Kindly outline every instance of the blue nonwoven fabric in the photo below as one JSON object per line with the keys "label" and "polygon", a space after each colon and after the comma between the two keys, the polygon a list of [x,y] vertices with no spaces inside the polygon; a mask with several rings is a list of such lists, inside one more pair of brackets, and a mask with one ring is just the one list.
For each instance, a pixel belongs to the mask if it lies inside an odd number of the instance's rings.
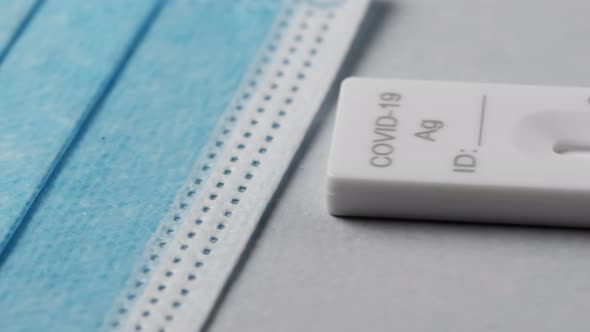
{"label": "blue nonwoven fabric", "polygon": [[30,11],[32,16],[37,9],[36,7],[41,4],[38,0],[4,0],[0,2],[0,65],[5,57],[20,35],[19,30],[25,27],[30,20],[26,19]]}
{"label": "blue nonwoven fabric", "polygon": [[[89,116],[30,211],[2,254],[0,262],[0,329],[14,331],[91,331],[97,329],[131,272],[132,267],[190,171],[210,133],[225,110],[264,40],[281,6],[277,1],[186,0],[158,2],[157,15],[150,15],[155,2],[141,1],[71,1],[48,1],[10,55],[0,73],[0,100],[0,113],[12,117],[12,126],[3,127],[18,143],[11,153],[21,154],[34,161],[31,166],[21,164],[22,170],[13,169],[13,182],[0,184],[2,194],[25,186],[30,191],[40,182],[29,179],[28,174],[41,174],[47,163],[38,162],[37,156],[54,155],[61,141],[54,133],[64,133],[76,126],[74,118],[102,91],[106,76],[111,75],[126,53],[115,45],[134,39],[128,32],[145,34],[97,110]],[[22,57],[37,59],[39,75],[27,76],[10,69]],[[57,24],[62,30],[50,32],[53,40],[44,43],[61,43],[62,50],[41,48],[38,44],[43,31],[54,29]],[[71,13],[67,20],[51,14],[51,8]],[[6,221],[13,210],[1,208],[0,217]],[[15,125],[24,120],[28,121],[26,131]],[[23,202],[28,194],[7,201]],[[85,52],[78,51],[79,43],[88,45]],[[140,29],[148,16],[149,29]],[[32,113],[25,117],[14,115],[26,111]],[[17,82],[12,87],[1,82]]]}
{"label": "blue nonwoven fabric", "polygon": [[[147,15],[154,2],[139,0],[126,1],[125,9],[121,10],[120,0],[101,0],[99,7],[93,2],[73,0],[57,0],[44,3],[0,65],[0,211],[0,251],[16,229],[47,178],[75,130],[83,122],[83,118],[91,106],[92,99],[109,78],[114,65],[123,54],[143,18]],[[18,5],[11,13],[20,12],[21,17],[10,19],[17,22],[24,20],[29,10]],[[0,5],[4,6],[17,0],[11,0]],[[104,32],[115,29],[116,34]],[[15,33],[15,23],[10,31]]]}

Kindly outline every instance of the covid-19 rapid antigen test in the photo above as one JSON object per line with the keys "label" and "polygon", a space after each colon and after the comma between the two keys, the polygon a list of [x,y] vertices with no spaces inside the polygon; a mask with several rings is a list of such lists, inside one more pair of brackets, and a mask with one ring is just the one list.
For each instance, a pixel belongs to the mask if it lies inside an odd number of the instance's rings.
{"label": "covid-19 rapid antigen test", "polygon": [[590,88],[551,87],[350,78],[342,84],[328,170],[328,203],[330,212],[336,215],[485,222],[579,226],[590,226]]}

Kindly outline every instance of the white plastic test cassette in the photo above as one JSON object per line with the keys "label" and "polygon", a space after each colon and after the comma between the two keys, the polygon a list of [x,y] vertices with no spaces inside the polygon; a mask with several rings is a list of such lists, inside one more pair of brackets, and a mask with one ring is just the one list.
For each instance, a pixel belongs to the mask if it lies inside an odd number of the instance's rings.
{"label": "white plastic test cassette", "polygon": [[504,222],[526,224],[590,226],[590,88],[576,88],[459,83],[351,78],[342,84],[328,170],[328,203],[330,212],[335,215],[484,222]]}

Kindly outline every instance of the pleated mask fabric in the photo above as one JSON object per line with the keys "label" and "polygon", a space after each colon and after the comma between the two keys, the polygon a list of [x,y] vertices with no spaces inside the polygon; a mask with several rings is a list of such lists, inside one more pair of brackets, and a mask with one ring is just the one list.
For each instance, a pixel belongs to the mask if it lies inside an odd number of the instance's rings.
{"label": "pleated mask fabric", "polygon": [[[0,237],[3,248],[0,274],[0,329],[7,331],[88,331],[99,327],[105,314],[127,278],[134,263],[189,172],[209,134],[226,108],[281,5],[275,1],[181,1],[113,0],[97,1],[56,0],[44,2],[0,67],[0,202]],[[8,25],[3,16],[26,15],[33,4],[18,0],[5,0],[0,4],[14,9],[0,12],[0,23]],[[16,30],[16,22],[5,30]]]}

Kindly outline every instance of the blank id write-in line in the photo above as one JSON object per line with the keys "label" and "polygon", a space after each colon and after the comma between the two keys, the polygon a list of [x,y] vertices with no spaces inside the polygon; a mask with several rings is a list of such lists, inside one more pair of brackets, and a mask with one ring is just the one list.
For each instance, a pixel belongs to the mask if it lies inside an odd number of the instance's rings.
{"label": "blank id write-in line", "polygon": [[481,103],[480,121],[479,126],[478,142],[478,146],[482,146],[483,140],[483,134],[485,122],[485,118],[487,107],[487,95],[483,95]]}

